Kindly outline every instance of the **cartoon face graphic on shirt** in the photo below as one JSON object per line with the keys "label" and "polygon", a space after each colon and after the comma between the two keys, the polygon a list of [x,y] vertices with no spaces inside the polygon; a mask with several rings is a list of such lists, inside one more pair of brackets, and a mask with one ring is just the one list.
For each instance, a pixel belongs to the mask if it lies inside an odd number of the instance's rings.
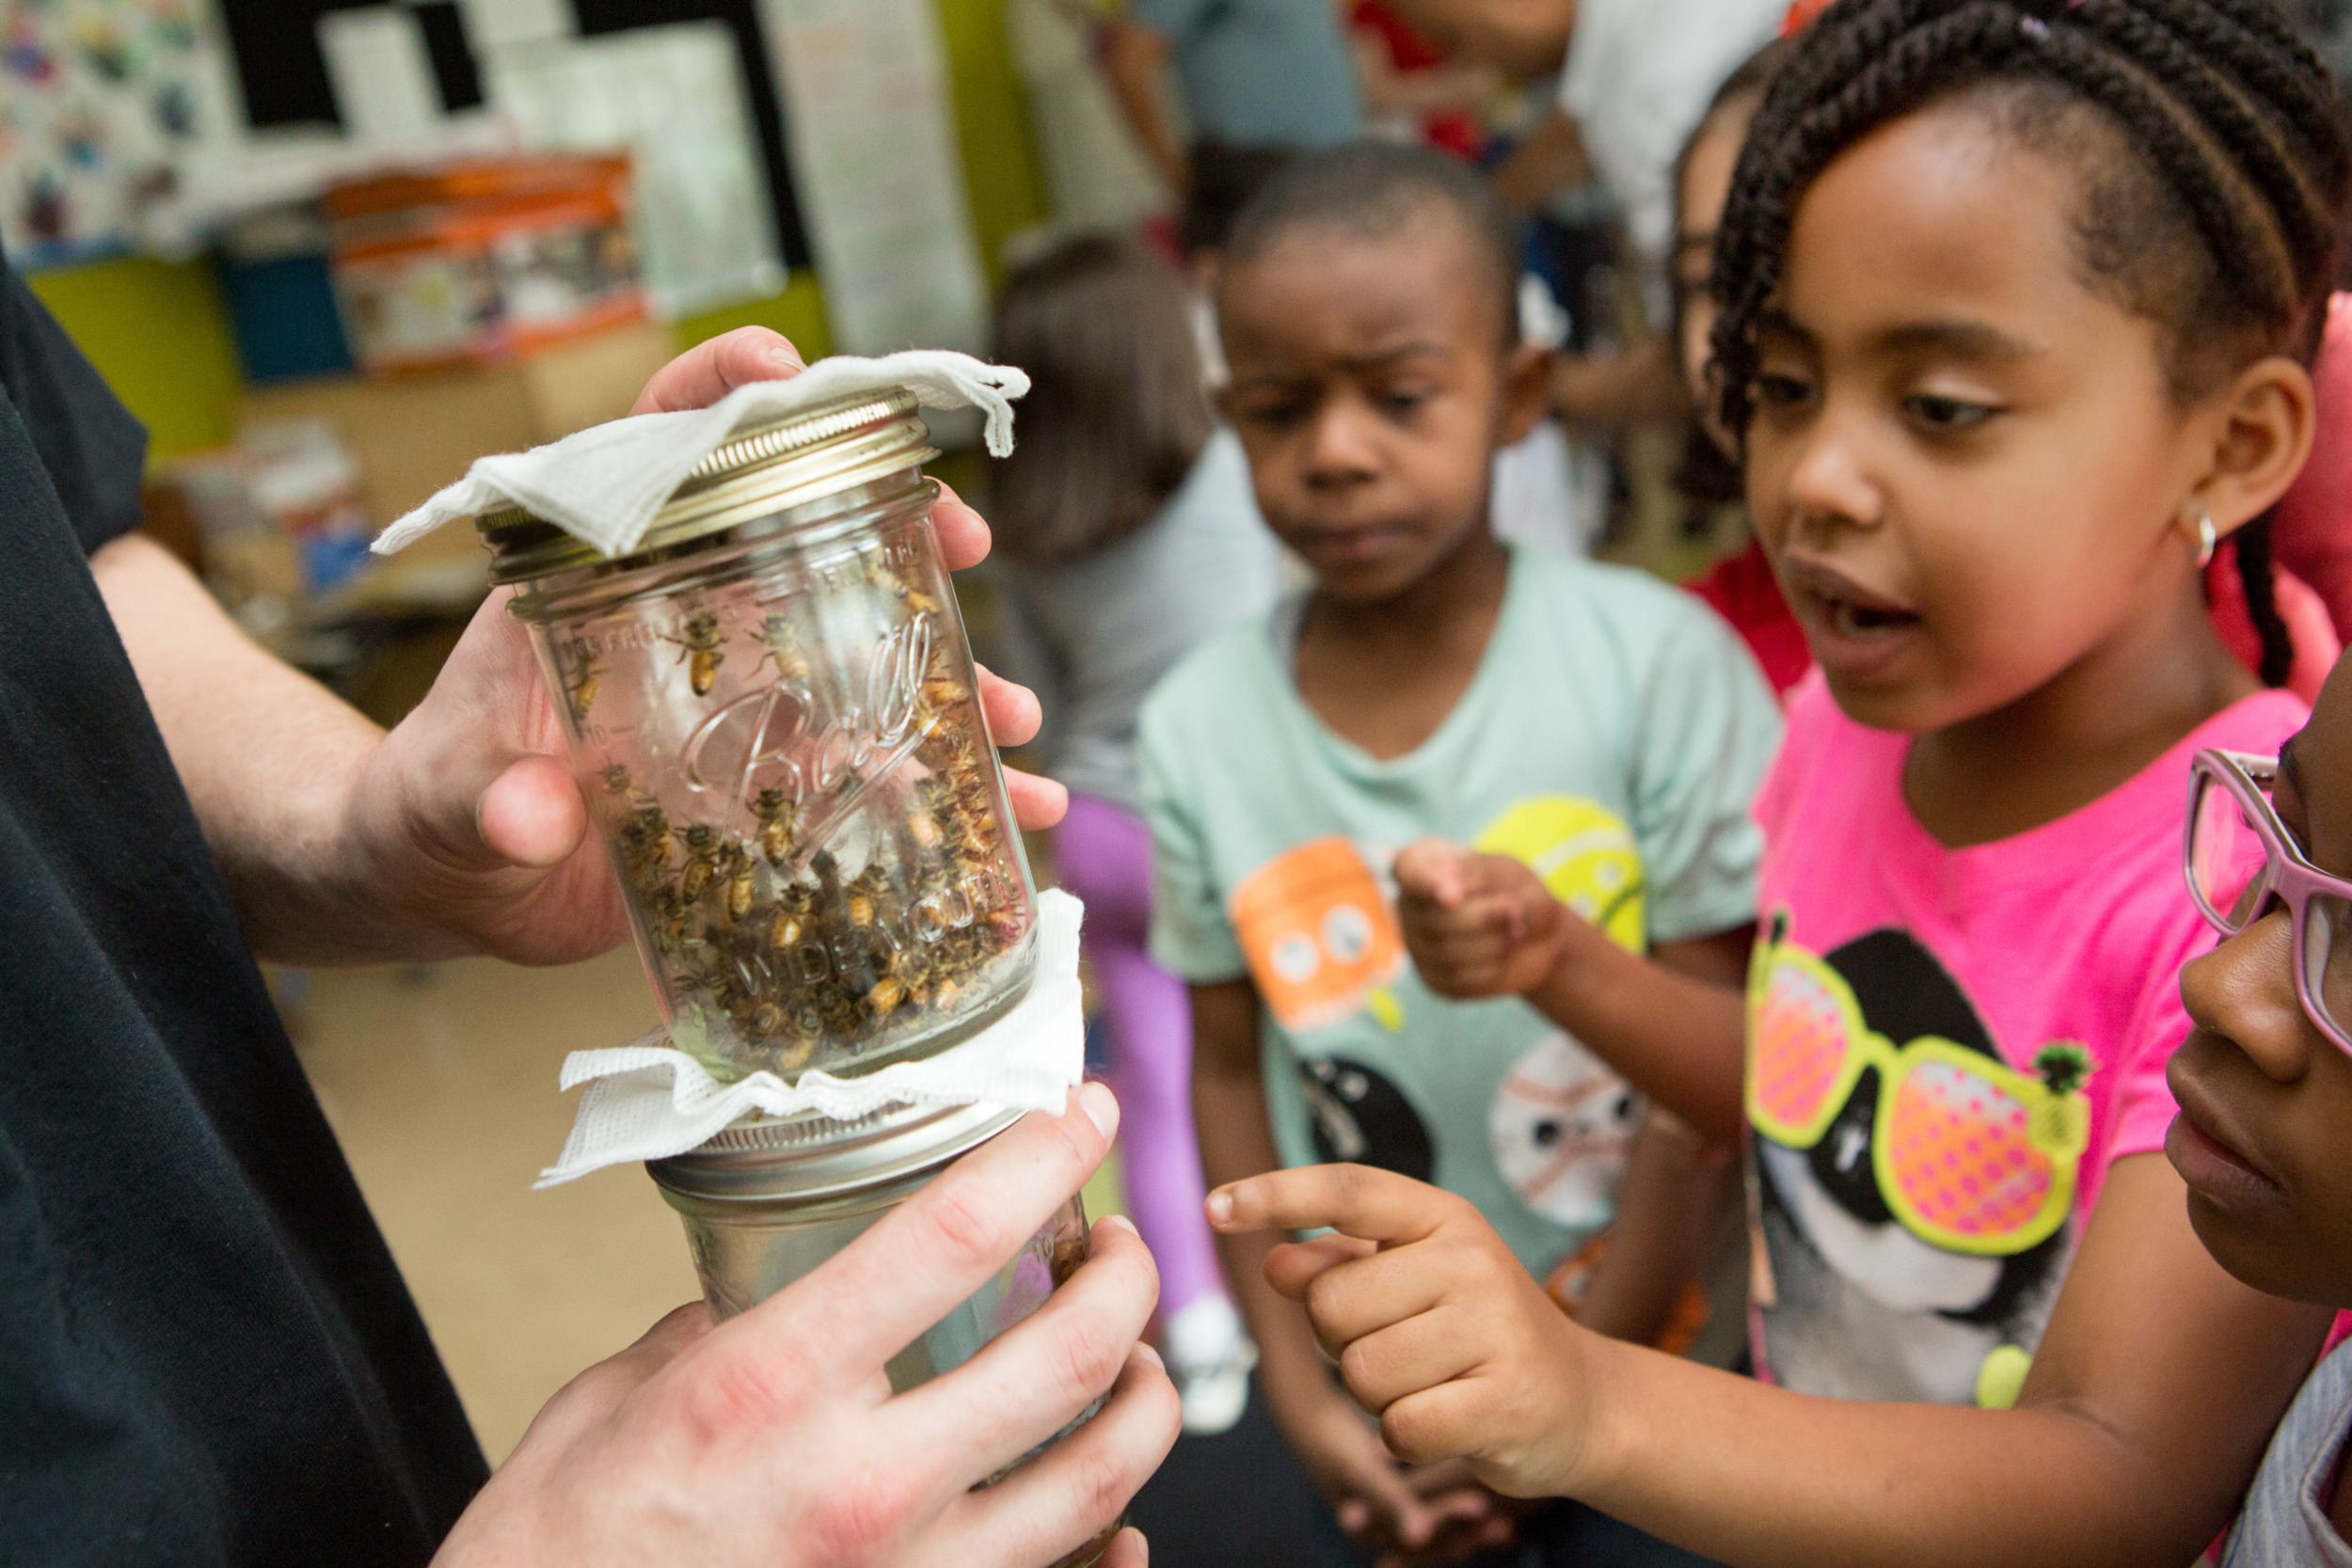
{"label": "cartoon face graphic on shirt", "polygon": [[1524,1053],[1504,1079],[1488,1111],[1490,1150],[1505,1181],[1530,1210],[1563,1227],[1580,1230],[1603,1226],[1613,1215],[1632,1140],[1644,1110],[1643,1099],[1587,1049],[1565,1032],[1553,1030]]}
{"label": "cartoon face graphic on shirt", "polygon": [[1263,863],[1235,887],[1228,911],[1261,997],[1279,1024],[1295,1034],[1326,1027],[1352,1017],[1369,1005],[1392,1013],[1396,1006],[1388,990],[1406,967],[1404,942],[1391,905],[1369,862],[1350,839],[1336,835],[1300,845]]}
{"label": "cartoon face graphic on shirt", "polygon": [[2073,1243],[2072,1200],[2087,1135],[2088,1101],[2077,1086],[2091,1066],[2079,1047],[2055,1043],[2037,1053],[2035,1073],[2010,1066],[1959,985],[1925,947],[1902,929],[1876,929],[1818,958],[1780,937],[1785,916],[1760,945],[1750,989],[1747,1105],[1758,1166],[1757,1214],[1771,1277],[1759,1291],[1774,1376],[1791,1387],[1842,1397],[2003,1404],[2012,1400],[2045,1324]]}
{"label": "cartoon face graphic on shirt", "polygon": [[1544,795],[1516,801],[1483,830],[1471,844],[1482,852],[1512,855],[1534,869],[1553,895],[1631,952],[1643,952],[1646,942],[1646,886],[1638,848],[1629,829],[1618,816],[1596,801],[1560,795]]}
{"label": "cartoon face graphic on shirt", "polygon": [[1437,1151],[1430,1133],[1401,1089],[1375,1068],[1342,1057],[1303,1059],[1299,1064],[1301,1088],[1310,1115],[1311,1134],[1320,1160],[1325,1163],[1353,1163],[1393,1171],[1422,1182],[1434,1180]]}

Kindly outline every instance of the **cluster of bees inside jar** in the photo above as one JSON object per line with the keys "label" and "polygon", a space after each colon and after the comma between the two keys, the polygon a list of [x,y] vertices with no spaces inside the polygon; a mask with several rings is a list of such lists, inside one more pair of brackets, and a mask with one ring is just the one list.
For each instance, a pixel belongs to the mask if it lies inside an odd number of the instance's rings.
{"label": "cluster of bees inside jar", "polygon": [[[930,640],[914,695],[914,763],[872,783],[857,811],[862,831],[814,843],[803,833],[802,804],[774,784],[748,791],[741,832],[704,822],[680,823],[617,761],[600,778],[622,868],[652,945],[677,993],[680,1012],[698,1008],[727,1069],[788,1073],[860,1056],[878,1040],[924,1021],[943,1022],[981,999],[980,972],[1025,935],[1025,907],[994,805],[993,759],[970,689],[960,676],[943,638]],[[721,664],[750,650],[729,647],[717,614],[698,609],[669,637],[695,697],[708,696]],[[806,688],[812,670],[792,617],[770,613],[748,640],[787,685]],[[866,576],[905,611],[937,616],[939,602],[877,563]],[[583,721],[596,690],[595,673],[565,682],[575,719]],[[862,838],[866,863],[852,874],[845,869],[834,839]]]}

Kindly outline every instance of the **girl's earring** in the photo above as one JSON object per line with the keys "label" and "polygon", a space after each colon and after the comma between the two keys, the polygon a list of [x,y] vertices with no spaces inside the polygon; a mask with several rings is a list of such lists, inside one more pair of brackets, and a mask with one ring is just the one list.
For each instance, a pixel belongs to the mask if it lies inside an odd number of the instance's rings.
{"label": "girl's earring", "polygon": [[2197,566],[2201,570],[2209,565],[2215,554],[2217,543],[2217,530],[2209,510],[2201,505],[2195,512],[2195,528],[2197,539]]}

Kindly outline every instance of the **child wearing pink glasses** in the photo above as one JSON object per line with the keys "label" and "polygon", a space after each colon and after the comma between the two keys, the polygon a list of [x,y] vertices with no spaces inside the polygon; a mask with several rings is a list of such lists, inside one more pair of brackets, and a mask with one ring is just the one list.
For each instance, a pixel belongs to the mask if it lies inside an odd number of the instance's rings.
{"label": "child wearing pink glasses", "polygon": [[[2338,664],[2307,727],[2273,758],[2205,752],[2195,759],[2186,862],[2197,905],[2225,940],[2184,969],[2181,991],[2195,1027],[2169,1063],[2168,1079],[2181,1109],[2167,1136],[2166,1152],[2188,1189],[2187,1219],[2207,1250],[2239,1280],[2279,1298],[2352,1308],[2352,1160],[2346,1160],[2345,1131],[2352,1128],[2352,659]],[[2352,1428],[2352,1352],[2339,1347],[2317,1366],[2274,1436],[2220,1560],[2224,1568],[2352,1564],[2352,1489],[2343,1485],[2347,1430]]]}

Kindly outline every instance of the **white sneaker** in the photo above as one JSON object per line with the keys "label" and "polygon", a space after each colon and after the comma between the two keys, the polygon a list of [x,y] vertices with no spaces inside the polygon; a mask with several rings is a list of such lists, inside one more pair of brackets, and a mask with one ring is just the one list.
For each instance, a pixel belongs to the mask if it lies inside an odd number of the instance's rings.
{"label": "white sneaker", "polygon": [[1231,1302],[1220,1293],[1197,1299],[1168,1320],[1163,1338],[1168,1372],[1180,1395],[1183,1429],[1187,1434],[1211,1437],[1232,1430],[1246,1410],[1249,1394],[1249,1374],[1259,1355]]}

